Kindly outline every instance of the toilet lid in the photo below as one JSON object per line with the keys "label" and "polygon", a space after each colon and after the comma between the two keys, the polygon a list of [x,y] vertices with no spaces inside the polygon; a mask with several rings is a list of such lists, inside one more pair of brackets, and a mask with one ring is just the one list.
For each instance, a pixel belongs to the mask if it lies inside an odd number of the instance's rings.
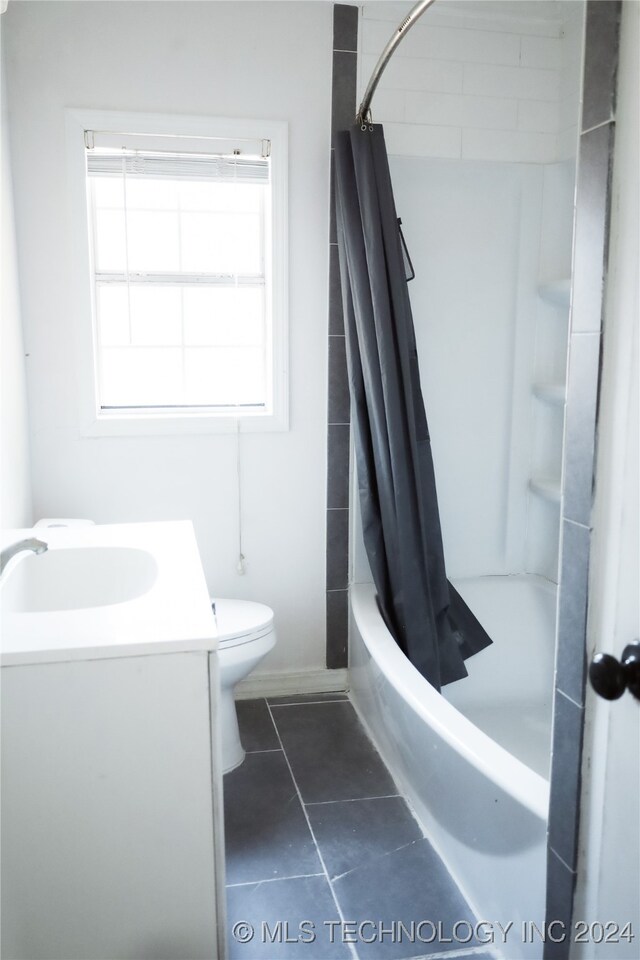
{"label": "toilet lid", "polygon": [[220,647],[235,645],[240,642],[248,642],[263,636],[273,630],[273,611],[266,605],[252,601],[223,599],[214,598],[215,610],[218,632],[218,643]]}

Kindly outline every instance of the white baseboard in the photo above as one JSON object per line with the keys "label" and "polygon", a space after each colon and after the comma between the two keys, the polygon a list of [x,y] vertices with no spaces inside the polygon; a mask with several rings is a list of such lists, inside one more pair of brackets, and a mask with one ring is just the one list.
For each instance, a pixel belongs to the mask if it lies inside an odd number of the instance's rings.
{"label": "white baseboard", "polygon": [[286,696],[294,694],[308,694],[344,691],[348,690],[348,669],[343,669],[306,671],[276,674],[268,674],[251,676],[237,685],[235,689],[235,699],[250,699],[262,697]]}

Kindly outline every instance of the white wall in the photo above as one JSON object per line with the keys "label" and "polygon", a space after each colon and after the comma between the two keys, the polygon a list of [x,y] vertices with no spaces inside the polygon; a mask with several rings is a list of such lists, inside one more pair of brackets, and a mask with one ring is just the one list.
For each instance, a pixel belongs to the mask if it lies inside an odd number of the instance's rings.
{"label": "white wall", "polygon": [[453,578],[519,572],[525,569],[524,545],[526,537],[531,365],[535,336],[535,306],[543,180],[542,169],[534,165],[392,157],[391,168],[397,209],[417,276],[409,285],[415,325],[422,387],[429,424],[448,574]]}
{"label": "white wall", "polygon": [[[430,7],[403,39],[383,75],[372,103],[373,120],[384,123],[389,152],[412,156],[546,163],[576,155],[575,105],[578,86],[583,4],[568,0],[553,4],[523,1],[490,3],[480,0],[453,0]],[[382,49],[412,3],[369,1],[363,7],[360,68],[358,89],[361,95]]]}
{"label": "white wall", "polygon": [[[5,16],[8,45],[8,80],[23,308],[30,354],[29,383],[32,423],[35,514],[86,517],[105,522],[189,518],[194,522],[210,590],[218,595],[261,599],[275,609],[280,642],[263,667],[267,671],[311,669],[324,666],[325,618],[324,610],[326,433],[326,354],[332,10],[330,3],[228,2],[50,2],[12,2]],[[67,254],[70,237],[66,216],[64,110],[69,107],[279,119],[289,121],[290,351],[290,431],[242,436],[245,577],[236,574],[238,546],[235,437],[229,436],[85,439],[80,434],[67,290],[72,265]]]}
{"label": "white wall", "polygon": [[[32,523],[29,460],[29,444],[24,352],[20,311],[15,243],[15,233],[4,64],[2,56],[1,99],[2,104],[1,115],[0,161],[1,173],[1,203],[0,268],[1,272],[0,359],[0,525],[4,527],[17,527],[28,526]],[[4,43],[3,18],[0,22],[0,43]]]}

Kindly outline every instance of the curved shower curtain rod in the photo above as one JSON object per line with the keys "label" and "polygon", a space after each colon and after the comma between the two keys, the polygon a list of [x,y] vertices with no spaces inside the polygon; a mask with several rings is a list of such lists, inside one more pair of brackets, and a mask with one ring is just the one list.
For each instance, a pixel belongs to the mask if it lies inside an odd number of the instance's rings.
{"label": "curved shower curtain rod", "polygon": [[356,115],[356,120],[364,130],[371,124],[371,117],[370,104],[382,74],[395,49],[409,30],[419,18],[435,0],[419,0],[407,15],[388,41],[374,69],[366,89],[363,99]]}

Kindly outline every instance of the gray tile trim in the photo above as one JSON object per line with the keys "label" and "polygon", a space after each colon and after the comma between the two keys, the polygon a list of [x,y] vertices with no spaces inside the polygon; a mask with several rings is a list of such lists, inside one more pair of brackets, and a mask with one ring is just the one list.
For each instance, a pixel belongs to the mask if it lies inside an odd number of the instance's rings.
{"label": "gray tile trim", "polygon": [[586,527],[564,520],[562,526],[560,597],[558,612],[558,642],[556,662],[556,682],[559,689],[578,705],[584,704],[584,688],[586,669],[586,630],[590,533]]}
{"label": "gray tile trim", "polygon": [[327,642],[326,661],[328,669],[340,669],[348,667],[348,589],[327,591],[326,600]]}
{"label": "gray tile trim", "polygon": [[337,50],[353,52],[357,52],[358,26],[358,7],[354,5],[335,3],[333,13],[333,49]]}
{"label": "gray tile trim", "polygon": [[356,95],[357,53],[334,50],[333,59],[331,132],[348,129],[354,124],[356,111]]}
{"label": "gray tile trim", "polygon": [[329,235],[330,244],[337,244],[337,228],[335,206],[335,182],[334,149],[332,146],[331,150],[330,171],[330,226]]}
{"label": "gray tile trim", "polygon": [[329,509],[327,513],[327,556],[326,585],[328,591],[346,589],[348,585],[348,536],[349,514],[348,509]]}
{"label": "gray tile trim", "polygon": [[552,754],[550,803],[548,835],[548,844],[572,870],[576,869],[580,790],[581,782],[581,753],[583,734],[584,710],[565,696],[556,694],[554,708],[554,724]]}
{"label": "gray tile trim", "polygon": [[600,332],[601,326],[609,218],[609,205],[611,166],[614,128],[612,123],[605,123],[580,136],[576,210],[573,276],[573,294],[571,312],[571,332]]}
{"label": "gray tile trim", "polygon": [[329,280],[329,335],[340,335],[344,336],[344,320],[338,248],[336,243],[330,243]]}
{"label": "gray tile trim", "polygon": [[566,518],[588,527],[590,523],[593,497],[596,424],[601,345],[601,339],[598,333],[570,337],[569,362],[565,424],[564,459],[563,513]]}
{"label": "gray tile trim", "polygon": [[590,68],[584,72],[582,130],[589,129],[600,123],[612,118],[615,106],[616,77],[618,60],[621,7],[621,0],[589,0],[586,5],[585,44],[585,62]]}
{"label": "gray tile trim", "polygon": [[599,123],[594,125],[594,126],[584,130],[582,132],[583,135],[591,132],[600,128],[608,125],[611,121],[610,120],[606,120]]}
{"label": "gray tile trim", "polygon": [[328,429],[327,487],[327,508],[349,508],[349,474],[350,452],[350,428],[348,424],[329,424]]}
{"label": "gray tile trim", "polygon": [[[587,0],[583,90],[582,134],[579,141],[569,370],[565,431],[562,563],[558,607],[558,642],[548,843],[546,921],[561,920],[567,931],[571,929],[580,810],[580,784],[584,722],[585,642],[587,611],[591,513],[599,386],[600,340],[608,251],[611,170],[613,162],[615,91],[615,74],[618,51],[619,0]],[[570,937],[559,943],[545,942],[543,960],[569,960]]]}
{"label": "gray tile trim", "polygon": [[[563,929],[567,931],[571,929],[573,898],[576,878],[576,874],[565,865],[551,849],[548,853],[547,867],[546,919],[548,923],[556,921],[563,925]],[[544,945],[543,952],[543,960],[568,960],[570,947],[570,937],[566,937],[562,942],[557,943],[547,940]]]}
{"label": "gray tile trim", "polygon": [[[348,578],[348,535],[350,406],[345,351],[344,326],[335,209],[334,154],[331,148],[330,183],[328,361],[327,500],[326,662],[329,669],[345,668],[348,663],[348,603],[346,590]],[[333,58],[331,120],[331,132],[351,126],[355,119],[356,100],[357,51],[359,7],[351,4],[333,4]]]}
{"label": "gray tile trim", "polygon": [[332,336],[328,337],[328,362],[329,366],[328,375],[329,390],[328,403],[328,424],[350,422],[350,402],[346,355],[346,347],[345,336]]}

